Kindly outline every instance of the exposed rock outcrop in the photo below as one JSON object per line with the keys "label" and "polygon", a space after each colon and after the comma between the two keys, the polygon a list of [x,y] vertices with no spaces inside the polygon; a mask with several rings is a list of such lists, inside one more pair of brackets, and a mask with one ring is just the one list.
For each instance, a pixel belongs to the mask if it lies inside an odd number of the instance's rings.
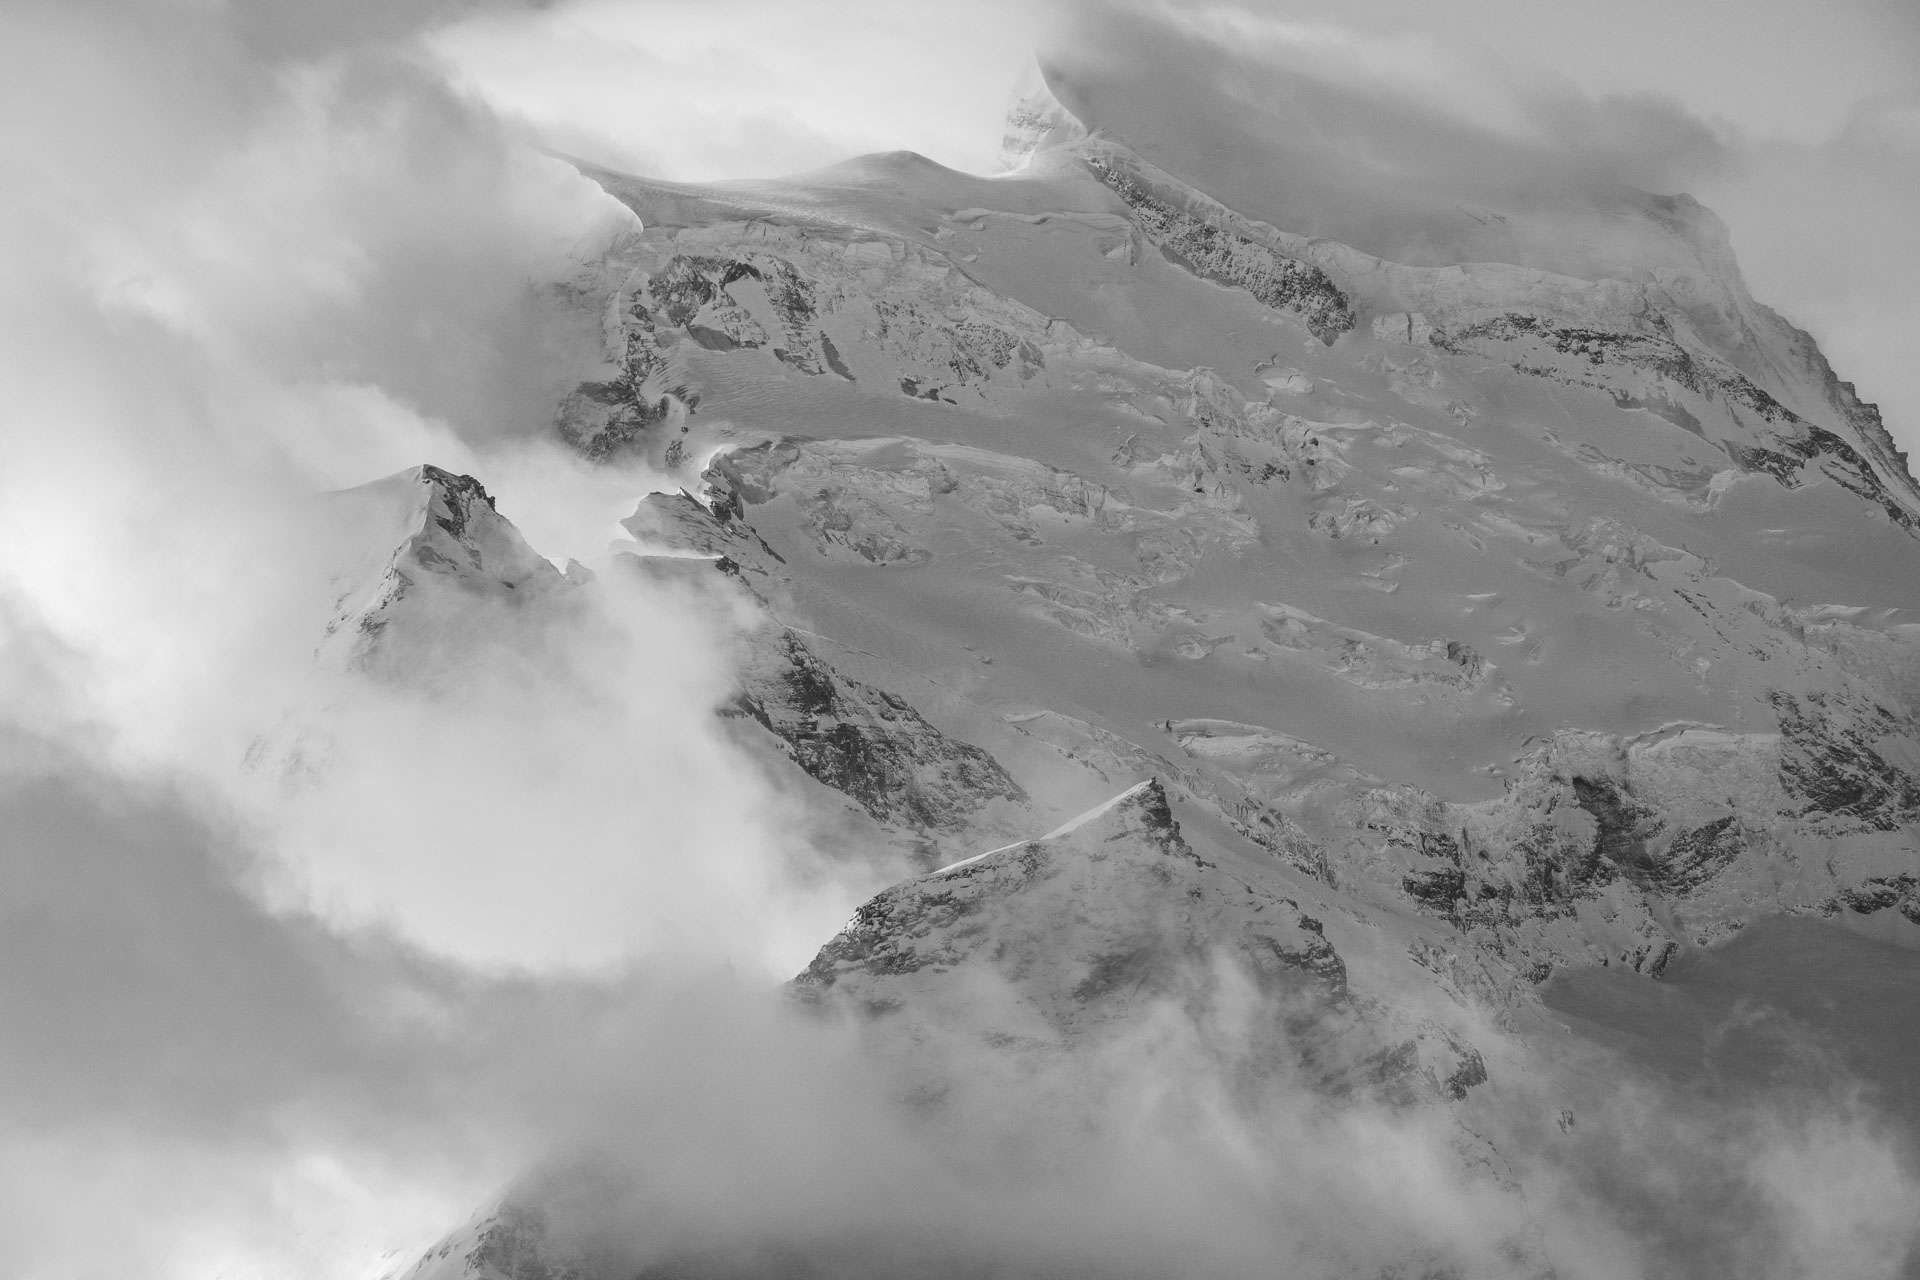
{"label": "exposed rock outcrop", "polygon": [[1124,201],[1140,231],[1174,263],[1200,277],[1228,286],[1243,289],[1264,305],[1298,317],[1316,337],[1329,345],[1355,325],[1351,301],[1317,265],[1284,255],[1256,238],[1251,228],[1235,228],[1223,209],[1218,221],[1177,206],[1153,190],[1135,168],[1111,153],[1089,155],[1085,162],[1090,171]]}

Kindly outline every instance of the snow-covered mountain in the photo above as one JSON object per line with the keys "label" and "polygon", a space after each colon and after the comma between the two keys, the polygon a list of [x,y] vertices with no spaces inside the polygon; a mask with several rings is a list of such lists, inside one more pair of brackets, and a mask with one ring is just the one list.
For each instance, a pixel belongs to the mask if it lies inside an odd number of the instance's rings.
{"label": "snow-covered mountain", "polygon": [[[327,626],[323,660],[341,666],[413,672],[428,664],[424,654],[405,651],[461,628],[461,615],[496,600],[523,608],[582,579],[578,566],[565,575],[531,547],[512,524],[497,513],[494,502],[477,479],[426,465],[330,497],[331,514],[343,524],[380,530],[391,543],[391,552],[378,562],[343,565],[334,574],[339,596]],[[499,630],[498,617],[488,616],[479,631]],[[393,639],[382,642],[391,627]]]}
{"label": "snow-covered mountain", "polygon": [[[600,317],[602,371],[558,406],[556,430],[589,459],[641,454],[685,486],[637,501],[632,571],[676,576],[754,602],[769,621],[742,641],[728,717],[768,764],[927,871],[866,903],[793,984],[804,1006],[870,1020],[882,1055],[955,1033],[1043,1059],[1167,1006],[1201,1015],[1222,965],[1250,976],[1275,1018],[1238,1051],[1303,1072],[1324,1097],[1464,1117],[1503,1105],[1476,1028],[1541,1026],[1540,984],[1573,970],[1622,967],[1649,978],[1777,913],[1854,921],[1906,946],[1920,939],[1920,491],[1876,411],[1835,375],[1809,337],[1749,296],[1717,218],[1687,197],[1609,190],[1574,212],[1478,210],[1456,247],[1393,260],[1218,200],[1189,177],[1207,162],[1143,149],[1039,75],[1009,113],[1005,175],[970,177],[906,153],[868,157],[796,179],[695,187],[590,171],[646,224],[582,270],[567,294]],[[492,608],[544,608],[594,584],[556,572],[515,535],[473,480],[426,469],[409,478],[425,507],[382,575],[342,599],[338,634],[363,661],[428,625],[407,615],[429,574],[458,580]],[[524,1198],[483,1216],[408,1274],[525,1279],[587,1274]],[[1512,1181],[1497,1147],[1461,1118],[1460,1177]],[[1502,1245],[1512,1274],[1550,1274],[1554,1260],[1528,1240]]]}

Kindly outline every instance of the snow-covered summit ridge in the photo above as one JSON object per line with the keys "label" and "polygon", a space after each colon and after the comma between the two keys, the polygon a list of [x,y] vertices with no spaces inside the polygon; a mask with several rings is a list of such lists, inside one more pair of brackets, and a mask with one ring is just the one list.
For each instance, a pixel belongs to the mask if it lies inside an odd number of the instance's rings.
{"label": "snow-covered summit ridge", "polygon": [[[1184,257],[1201,274],[1245,286],[1251,257],[1265,251],[1324,275],[1309,290],[1322,295],[1308,321],[1323,341],[1350,327],[1347,303],[1365,319],[1410,315],[1430,333],[1477,327],[1520,315],[1559,330],[1612,341],[1639,338],[1672,350],[1665,360],[1717,362],[1817,430],[1829,431],[1860,456],[1856,466],[1893,497],[1889,508],[1920,516],[1920,488],[1875,408],[1836,376],[1810,336],[1750,296],[1723,220],[1691,196],[1613,187],[1594,193],[1594,206],[1547,214],[1536,210],[1476,210],[1475,225],[1527,229],[1503,238],[1469,237],[1449,256],[1428,238],[1423,253],[1403,261],[1363,250],[1336,226],[1303,228],[1265,222],[1259,206],[1235,210],[1179,175],[1190,155],[1142,154],[1123,134],[1064,105],[1050,80],[1061,74],[1036,65],[1008,110],[1006,165],[1012,171],[1084,164],[1133,208],[1136,222],[1162,250]],[[1301,285],[1283,280],[1278,291],[1298,294]]]}
{"label": "snow-covered summit ridge", "polygon": [[570,578],[530,546],[512,523],[498,513],[495,501],[478,479],[426,463],[329,497],[332,506],[356,545],[355,556],[334,573],[336,600],[323,651],[346,665],[363,665],[371,654],[377,638],[401,612],[423,610],[409,600],[421,592],[452,588],[472,596],[531,597],[566,586]]}

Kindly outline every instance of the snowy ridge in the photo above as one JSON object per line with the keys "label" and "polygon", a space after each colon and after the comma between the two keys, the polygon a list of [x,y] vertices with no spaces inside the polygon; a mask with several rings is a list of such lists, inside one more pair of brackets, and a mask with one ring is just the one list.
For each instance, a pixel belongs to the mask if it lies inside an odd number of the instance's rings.
{"label": "snowy ridge", "polygon": [[420,613],[422,630],[437,624],[435,606],[416,604],[417,597],[451,588],[469,597],[514,595],[529,598],[564,587],[569,579],[527,544],[515,528],[497,514],[493,500],[478,480],[425,464],[337,496],[334,503],[358,521],[370,520],[375,531],[367,540],[372,547],[389,547],[376,570],[365,563],[336,577],[340,591],[333,619],[328,624],[323,660],[358,667],[372,661],[377,639],[399,616]]}

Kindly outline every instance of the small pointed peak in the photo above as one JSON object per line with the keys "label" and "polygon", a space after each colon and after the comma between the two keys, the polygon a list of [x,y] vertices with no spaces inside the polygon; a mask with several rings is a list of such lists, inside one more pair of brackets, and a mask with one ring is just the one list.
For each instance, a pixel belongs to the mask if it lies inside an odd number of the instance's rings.
{"label": "small pointed peak", "polygon": [[429,463],[422,463],[411,472],[419,482],[437,490],[449,497],[457,496],[468,501],[477,500],[484,502],[490,510],[496,510],[495,501],[478,479],[470,475],[456,473]]}
{"label": "small pointed peak", "polygon": [[1012,173],[1026,169],[1040,152],[1084,138],[1088,133],[1086,127],[1054,94],[1046,67],[1036,58],[1030,62],[1016,83],[1005,121],[1000,160],[1003,172]]}
{"label": "small pointed peak", "polygon": [[1164,788],[1157,778],[1151,778],[1134,786],[1100,805],[1078,816],[1045,835],[1042,839],[1054,839],[1071,833],[1104,818],[1135,813],[1165,813],[1171,821],[1169,804]]}
{"label": "small pointed peak", "polygon": [[1113,834],[1124,832],[1146,835],[1165,852],[1193,856],[1182,837],[1164,786],[1158,778],[1149,778],[1048,833],[1041,840],[1048,841],[1076,838],[1104,831]]}

